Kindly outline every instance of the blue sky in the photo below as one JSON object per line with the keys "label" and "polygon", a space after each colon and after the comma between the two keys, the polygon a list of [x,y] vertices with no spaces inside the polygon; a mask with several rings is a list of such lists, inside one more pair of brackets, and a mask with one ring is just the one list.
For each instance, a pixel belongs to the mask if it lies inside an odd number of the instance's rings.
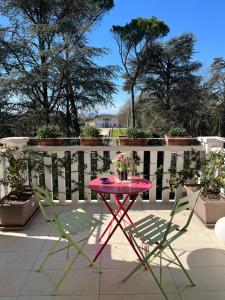
{"label": "blue sky", "polygon": [[[154,16],[166,23],[170,28],[169,38],[179,35],[185,32],[191,32],[195,35],[197,40],[196,47],[196,53],[194,59],[201,61],[204,65],[202,72],[204,74],[211,63],[214,57],[225,56],[225,0],[137,0],[114,0],[115,6],[103,19],[101,24],[96,26],[90,37],[90,44],[101,47],[106,47],[111,49],[111,53],[100,60],[100,64],[112,64],[121,65],[117,47],[110,31],[112,25],[123,25],[128,22],[133,18],[140,17],[144,17],[149,18]],[[129,97],[128,94],[122,91],[122,83],[121,79],[117,79],[118,89],[118,94],[114,95],[114,102],[116,106],[115,112]]]}

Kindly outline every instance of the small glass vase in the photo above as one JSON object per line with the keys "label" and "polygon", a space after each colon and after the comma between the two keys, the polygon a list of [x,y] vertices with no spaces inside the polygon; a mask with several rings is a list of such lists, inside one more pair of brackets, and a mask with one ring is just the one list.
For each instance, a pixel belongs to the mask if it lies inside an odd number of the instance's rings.
{"label": "small glass vase", "polygon": [[119,172],[121,171],[117,171],[117,177],[119,182],[126,181],[128,180],[128,171],[126,170],[124,171]]}

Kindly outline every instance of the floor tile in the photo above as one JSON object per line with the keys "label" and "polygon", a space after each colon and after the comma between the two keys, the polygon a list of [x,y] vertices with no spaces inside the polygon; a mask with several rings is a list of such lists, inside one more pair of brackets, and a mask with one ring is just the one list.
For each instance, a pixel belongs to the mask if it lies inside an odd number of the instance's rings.
{"label": "floor tile", "polygon": [[30,272],[24,271],[0,271],[0,297],[11,297],[18,296],[20,293],[21,289],[22,289],[25,282],[29,273]]}
{"label": "floor tile", "polygon": [[[161,293],[153,278],[147,271],[142,271],[138,274],[130,279],[126,282],[121,282],[128,273],[128,269],[104,269],[102,275],[101,273],[100,292],[102,294],[136,294],[157,293]],[[169,272],[166,268],[163,273],[163,280],[166,292],[172,292],[176,291],[175,285]],[[158,267],[157,269],[153,269],[158,273]]]}
{"label": "floor tile", "polygon": [[225,298],[225,292],[207,292],[199,293],[200,292],[192,294],[186,295],[181,295],[181,299],[184,300],[213,300],[224,300]]}
{"label": "floor tile", "polygon": [[[201,268],[192,268],[188,271],[193,281],[195,282],[196,286],[194,287],[188,287],[184,290],[183,294],[192,294],[198,292],[210,292],[214,291],[218,292],[221,291],[225,292],[225,267],[205,267]],[[187,283],[187,279],[182,271],[174,268],[173,269],[171,268],[170,270],[173,277],[176,283],[177,288],[180,289],[183,285]]]}
{"label": "floor tile", "polygon": [[[18,297],[18,299],[16,300],[99,300],[99,296],[97,295],[83,295],[85,296],[80,295],[78,296],[24,296]],[[0,300],[2,300],[1,297]]]}
{"label": "floor tile", "polygon": [[0,252],[0,270],[30,270],[32,267],[39,253],[38,251],[14,251],[12,252]]}
{"label": "floor tile", "polygon": [[[128,294],[126,295],[100,295],[100,300],[165,300],[165,298],[163,295],[157,294],[138,294],[132,295]],[[178,297],[174,298],[175,295],[173,294],[168,294],[169,297],[171,297],[171,299],[178,300],[182,298]]]}
{"label": "floor tile", "polygon": [[[58,290],[57,295],[99,295],[99,280],[100,274],[99,274],[91,269],[87,270],[71,270],[67,275],[64,281]],[[61,270],[49,270],[47,271],[37,272],[33,271],[30,275],[22,291],[21,295],[43,295],[47,296],[52,295],[52,292],[57,281],[64,272]]]}
{"label": "floor tile", "polygon": [[[57,253],[52,254],[49,258],[45,266],[45,269],[63,269],[66,265],[67,261],[66,259],[67,255],[67,251],[66,249],[62,251]],[[89,269],[89,262],[82,256],[78,256],[77,260],[73,266],[72,265],[72,269]],[[97,249],[97,245],[89,244],[87,244],[84,250],[87,255],[92,259],[93,259],[96,253]],[[37,260],[34,266],[34,269],[37,269],[41,264],[43,260],[46,256],[48,254],[48,250],[43,250],[39,255]],[[75,257],[76,253],[75,249],[70,248],[69,255],[69,260],[73,259]]]}

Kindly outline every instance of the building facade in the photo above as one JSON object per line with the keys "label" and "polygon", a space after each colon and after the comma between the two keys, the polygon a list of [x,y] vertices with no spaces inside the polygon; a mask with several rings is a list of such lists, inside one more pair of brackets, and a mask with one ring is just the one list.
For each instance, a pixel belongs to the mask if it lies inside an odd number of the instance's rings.
{"label": "building facade", "polygon": [[97,116],[95,119],[91,120],[85,122],[85,126],[94,126],[98,128],[116,128],[120,127],[119,125],[119,121],[117,116],[108,114],[104,114],[104,115]]}

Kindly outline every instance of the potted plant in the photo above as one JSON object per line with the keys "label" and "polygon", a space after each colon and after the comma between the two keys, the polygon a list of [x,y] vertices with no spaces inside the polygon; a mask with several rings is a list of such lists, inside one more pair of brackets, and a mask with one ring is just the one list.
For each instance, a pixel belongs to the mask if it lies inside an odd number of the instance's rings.
{"label": "potted plant", "polygon": [[12,191],[0,199],[0,223],[2,227],[23,227],[27,222],[34,214],[37,210],[39,206],[37,201],[35,200],[33,191],[30,187],[26,185],[28,178],[28,161],[29,153],[26,151],[19,150],[16,148],[11,148],[3,147],[0,151],[0,158],[8,160],[8,166],[6,170],[6,174],[5,178],[1,178],[1,183],[7,186],[11,187]]}
{"label": "potted plant", "polygon": [[44,125],[40,127],[37,129],[38,145],[43,146],[58,146],[62,145],[63,141],[62,139],[58,139],[59,136],[60,138],[60,131],[58,126],[49,124],[48,125]]}
{"label": "potted plant", "polygon": [[174,127],[169,130],[168,135],[165,135],[165,140],[167,145],[189,145],[191,141],[191,136],[188,136],[185,129],[181,127]]}
{"label": "potted plant", "polygon": [[145,130],[134,128],[127,128],[125,132],[126,137],[124,137],[120,136],[120,145],[133,146],[146,146],[148,143],[148,138],[147,140],[148,134]]}
{"label": "potted plant", "polygon": [[135,168],[135,161],[132,156],[129,155],[125,153],[120,153],[116,158],[113,162],[115,167],[117,177],[119,181],[124,181],[128,180],[128,177],[131,176]]}
{"label": "potted plant", "polygon": [[159,134],[152,132],[154,133],[150,133],[149,135],[148,144],[150,146],[161,146],[165,144],[165,139],[160,137],[160,135],[157,135]]}
{"label": "potted plant", "polygon": [[185,187],[188,195],[192,193],[198,189],[203,188],[203,191],[195,207],[195,212],[198,216],[203,222],[205,224],[209,226],[215,224],[220,218],[225,216],[225,196],[221,192],[225,185],[225,151],[223,150],[217,151],[213,151],[204,157],[200,156],[199,152],[193,150],[190,154],[189,160],[187,157],[184,161],[184,169],[178,172],[173,168],[171,168],[168,170],[170,177],[167,188],[174,191],[180,187]]}
{"label": "potted plant", "polygon": [[186,185],[187,193],[191,193],[195,189],[203,187],[203,192],[195,207],[195,212],[203,222],[207,225],[214,225],[220,218],[225,216],[225,196],[221,192],[225,185],[225,153],[224,149],[219,151],[213,151],[208,154],[205,158],[201,159],[201,164],[196,178],[198,178],[197,185]]}
{"label": "potted plant", "polygon": [[101,136],[100,135],[100,130],[97,128],[93,126],[85,126],[83,129],[83,135],[80,136],[80,144],[84,146],[94,146],[101,145],[103,144],[103,140]]}

